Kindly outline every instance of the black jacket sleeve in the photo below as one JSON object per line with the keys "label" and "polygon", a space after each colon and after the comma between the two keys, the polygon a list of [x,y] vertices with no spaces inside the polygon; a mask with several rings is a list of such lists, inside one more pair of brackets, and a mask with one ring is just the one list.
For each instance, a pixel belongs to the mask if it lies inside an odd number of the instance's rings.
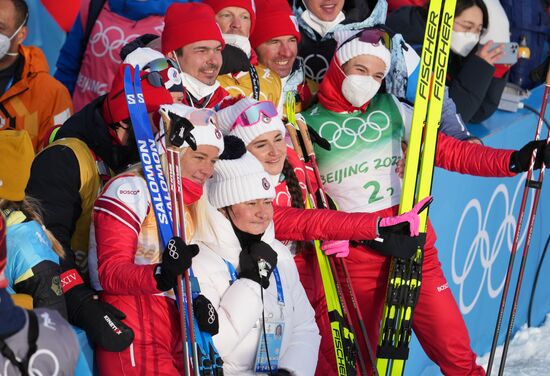
{"label": "black jacket sleeve", "polygon": [[33,297],[33,308],[49,308],[57,311],[65,318],[67,318],[67,311],[64,297],[60,283],[60,266],[51,261],[43,261],[32,267],[32,277],[26,279],[14,285],[14,291],[17,293],[27,294]]}
{"label": "black jacket sleeve", "polygon": [[489,64],[478,56],[474,54],[470,54],[463,62],[457,73],[452,78],[449,85],[449,92],[450,96],[454,101],[458,111],[465,123],[474,122],[480,122],[488,118],[497,110],[500,99],[506,83],[505,79],[492,77],[495,71],[495,67]]}
{"label": "black jacket sleeve", "polygon": [[30,178],[26,190],[27,195],[38,200],[42,211],[44,224],[52,233],[62,245],[66,254],[65,259],[60,259],[62,272],[76,267],[74,255],[71,249],[71,238],[75,228],[76,222],[81,213],[81,202],[79,193],[80,181],[80,173],[78,161],[72,150],[62,145],[58,145],[46,149],[37,155],[32,164]]}

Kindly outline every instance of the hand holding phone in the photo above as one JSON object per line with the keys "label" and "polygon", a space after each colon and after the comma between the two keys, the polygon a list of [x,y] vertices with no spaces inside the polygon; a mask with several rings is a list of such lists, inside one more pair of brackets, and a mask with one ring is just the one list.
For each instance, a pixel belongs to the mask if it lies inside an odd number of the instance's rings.
{"label": "hand holding phone", "polygon": [[478,49],[477,55],[492,65],[499,64],[506,64],[511,65],[517,63],[517,56],[518,44],[514,42],[508,43],[495,43],[490,40],[487,44],[481,45],[479,51]]}

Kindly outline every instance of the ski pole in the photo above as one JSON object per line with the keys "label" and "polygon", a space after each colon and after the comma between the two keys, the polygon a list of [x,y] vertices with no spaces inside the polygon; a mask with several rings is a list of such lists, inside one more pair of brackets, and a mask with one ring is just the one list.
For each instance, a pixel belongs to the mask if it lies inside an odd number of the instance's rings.
{"label": "ski pole", "polygon": [[[512,332],[526,263],[532,235],[539,200],[543,182],[545,169],[544,162],[542,163],[538,177],[536,181],[532,179],[537,152],[536,148],[532,154],[529,167],[526,178],[526,184],[524,188],[515,234],[502,297],[498,315],[498,319],[493,339],[489,361],[486,374],[490,375],[492,364],[493,363],[503,314],[506,303],[506,299],[512,275],[513,264],[516,252],[519,245],[519,241],[527,199],[531,189],[534,189],[534,195],[529,218],[525,243],[523,249],[522,257],[511,309],[508,326],[504,342],[500,366],[498,375],[502,375],[504,371],[507,353]],[[535,140],[539,140],[545,115],[548,99],[550,92],[550,67],[547,73],[543,98],[539,115],[535,136]],[[550,129],[546,139],[547,146],[550,139]]]}
{"label": "ski pole", "polygon": [[[319,240],[314,240],[314,244],[316,252],[324,289],[332,332],[338,374],[341,375],[351,374],[349,367],[351,360],[346,356],[347,352],[343,345],[343,337],[345,330],[348,330],[344,321],[349,315],[346,314],[347,307],[343,306],[341,297],[342,291],[337,285],[335,277],[335,273],[327,261],[328,257],[321,251]],[[301,161],[305,162],[300,142],[298,138],[296,129],[292,125],[288,124],[286,126],[296,152]],[[310,209],[313,208],[313,199],[309,196],[313,192],[311,184],[307,176],[307,171],[305,171],[306,185],[307,189],[306,208]],[[358,351],[360,364],[366,374],[366,369],[360,353]],[[338,314],[330,317],[334,311]],[[353,364],[355,367],[355,360]]]}
{"label": "ski pole", "polygon": [[[344,276],[352,304],[355,311],[356,318],[359,323],[365,345],[367,349],[372,369],[375,375],[378,375],[375,364],[375,358],[363,320],[360,310],[356,303],[356,297],[344,259],[338,259],[344,272]],[[329,208],[327,196],[323,188],[319,170],[314,152],[312,143],[307,126],[303,121],[297,120],[296,122],[299,128],[307,154],[313,169],[317,185],[320,193],[322,204],[325,208]],[[334,273],[336,271],[336,266],[333,258],[328,257]],[[342,293],[341,299],[343,300],[343,305],[346,306],[346,312],[349,318],[349,311]],[[358,353],[362,355],[360,350]]]}

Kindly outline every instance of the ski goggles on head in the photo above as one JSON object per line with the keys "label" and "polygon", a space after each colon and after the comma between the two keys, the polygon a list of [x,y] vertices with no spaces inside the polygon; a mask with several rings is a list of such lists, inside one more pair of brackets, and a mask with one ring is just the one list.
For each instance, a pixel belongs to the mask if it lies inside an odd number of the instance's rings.
{"label": "ski goggles on head", "polygon": [[204,108],[202,109],[198,109],[191,112],[185,117],[195,126],[208,126],[212,125],[211,119],[212,120],[216,119],[211,117],[215,114],[215,110]]}
{"label": "ski goggles on head", "polygon": [[392,51],[392,38],[390,34],[385,30],[379,27],[366,29],[352,36],[342,43],[338,48],[340,48],[349,42],[353,40],[358,38],[360,42],[368,43],[376,45],[382,43],[388,50]]}
{"label": "ski goggles on head", "polygon": [[[268,101],[260,101],[262,102],[255,103],[251,105],[243,111],[242,111],[233,124],[232,129],[241,126],[245,127],[254,125],[262,120],[268,122],[272,118],[278,116],[277,110],[272,102]],[[268,118],[267,121],[264,119]]]}
{"label": "ski goggles on head", "polygon": [[144,66],[142,70],[151,71],[155,71],[159,72],[170,68],[175,68],[179,73],[179,69],[177,65],[173,60],[166,58],[160,58],[151,61]]}

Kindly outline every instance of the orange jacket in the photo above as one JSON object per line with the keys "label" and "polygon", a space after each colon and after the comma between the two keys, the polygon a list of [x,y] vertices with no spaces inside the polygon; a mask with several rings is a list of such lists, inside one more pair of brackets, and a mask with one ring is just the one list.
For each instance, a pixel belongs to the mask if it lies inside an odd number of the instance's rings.
{"label": "orange jacket", "polygon": [[19,130],[23,129],[27,130],[31,138],[35,151],[40,151],[43,139],[54,125],[62,124],[72,113],[72,103],[71,98],[66,88],[49,74],[49,67],[43,52],[37,47],[20,46],[19,52],[24,56],[24,65],[21,78],[10,87],[0,98],[0,130],[9,128]]}

